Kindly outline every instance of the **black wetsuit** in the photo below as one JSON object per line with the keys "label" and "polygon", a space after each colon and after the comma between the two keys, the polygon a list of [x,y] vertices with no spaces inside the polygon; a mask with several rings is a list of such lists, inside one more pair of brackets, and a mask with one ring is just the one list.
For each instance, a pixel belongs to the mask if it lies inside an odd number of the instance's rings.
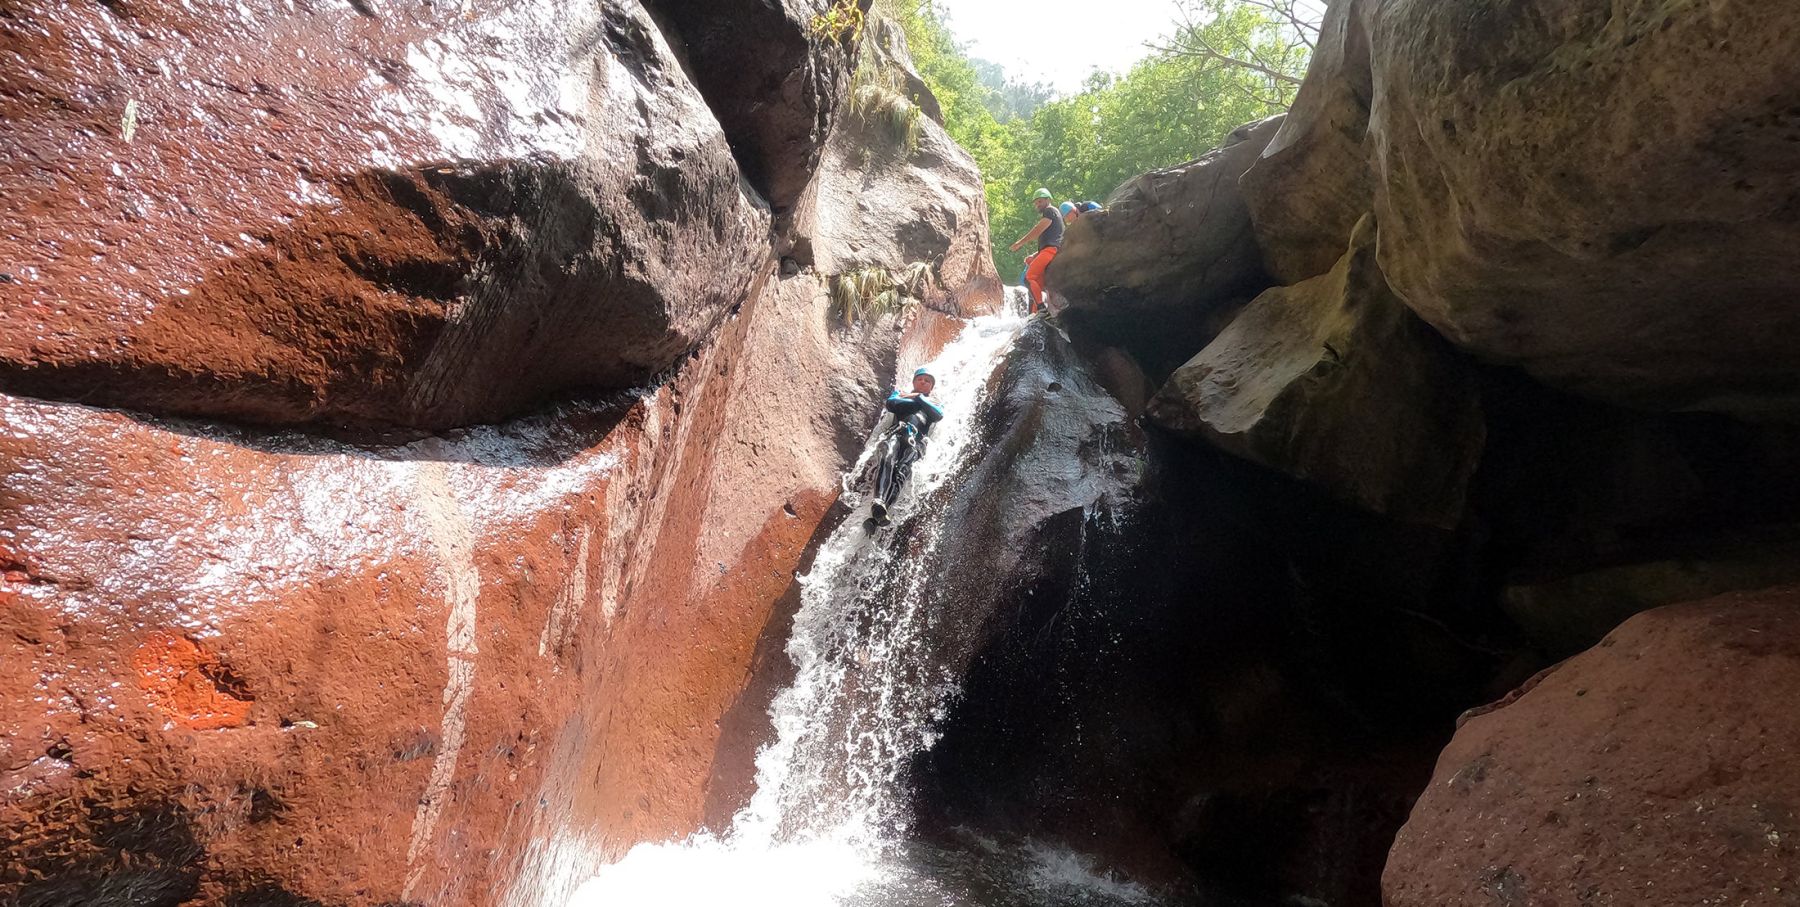
{"label": "black wetsuit", "polygon": [[885,402],[885,408],[895,415],[897,425],[884,441],[885,448],[876,476],[876,501],[882,511],[891,506],[910,476],[911,467],[923,450],[924,440],[933,425],[943,418],[943,411],[928,399],[903,397],[896,390]]}
{"label": "black wetsuit", "polygon": [[1062,213],[1057,205],[1051,204],[1040,212],[1041,219],[1046,219],[1051,222],[1039,236],[1039,251],[1050,248],[1060,248],[1063,241],[1065,229],[1065,221]]}

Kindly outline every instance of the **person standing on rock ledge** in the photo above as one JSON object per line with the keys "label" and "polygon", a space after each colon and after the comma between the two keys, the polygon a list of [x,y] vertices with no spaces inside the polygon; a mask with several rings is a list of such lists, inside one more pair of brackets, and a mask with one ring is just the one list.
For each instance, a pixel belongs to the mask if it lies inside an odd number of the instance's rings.
{"label": "person standing on rock ledge", "polygon": [[1010,246],[1012,252],[1034,239],[1039,241],[1039,251],[1027,259],[1026,281],[1030,298],[1029,312],[1035,315],[1044,301],[1044,279],[1045,271],[1058,252],[1063,241],[1064,225],[1062,216],[1048,188],[1039,188],[1034,195],[1034,204],[1041,216],[1039,222],[1024,236]]}

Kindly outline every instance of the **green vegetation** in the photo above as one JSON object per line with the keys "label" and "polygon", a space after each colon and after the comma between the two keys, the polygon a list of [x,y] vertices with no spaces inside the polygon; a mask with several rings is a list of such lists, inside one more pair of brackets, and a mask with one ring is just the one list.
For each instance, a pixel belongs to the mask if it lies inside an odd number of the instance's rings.
{"label": "green vegetation", "polygon": [[917,149],[920,134],[922,109],[906,94],[904,80],[900,73],[883,69],[871,59],[871,54],[865,49],[860,62],[852,77],[850,97],[850,113],[882,131],[908,156]]}
{"label": "green vegetation", "polygon": [[[985,176],[995,260],[1003,280],[1016,280],[1023,257],[1006,249],[1038,220],[1029,197],[1038,186],[1048,187],[1058,199],[1103,200],[1122,182],[1141,172],[1194,159],[1214,147],[1237,126],[1284,110],[1291,101],[1311,49],[1303,29],[1260,0],[1189,0],[1167,40],[1123,76],[1095,74],[1075,96],[1045,100],[1042,86],[1021,86],[997,77],[993,66],[972,61],[957,44],[931,0],[878,0],[877,8],[903,26],[917,70],[940,101],[946,129],[976,160]],[[1041,103],[1026,111],[1018,102],[1035,92]]]}
{"label": "green vegetation", "polygon": [[933,262],[912,262],[896,270],[875,266],[836,275],[830,280],[830,294],[833,316],[841,320],[844,326],[851,327],[863,320],[889,312],[898,311],[917,303],[936,281]]}
{"label": "green vegetation", "polygon": [[824,12],[814,16],[810,24],[812,33],[817,37],[837,41],[854,41],[861,37],[865,21],[864,12],[856,0],[837,0]]}

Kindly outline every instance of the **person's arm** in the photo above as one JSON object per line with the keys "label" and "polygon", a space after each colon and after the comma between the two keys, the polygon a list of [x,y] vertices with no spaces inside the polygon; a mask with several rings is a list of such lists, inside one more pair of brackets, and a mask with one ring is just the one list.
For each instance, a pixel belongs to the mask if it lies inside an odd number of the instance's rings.
{"label": "person's arm", "polygon": [[918,395],[917,401],[925,415],[929,424],[934,424],[942,419],[944,415],[942,409],[925,395]]}
{"label": "person's arm", "polygon": [[884,405],[886,410],[893,413],[898,417],[903,417],[909,414],[912,409],[911,401],[908,397],[903,396],[897,389],[891,392]]}
{"label": "person's arm", "polygon": [[1038,238],[1051,224],[1050,218],[1046,217],[1040,219],[1036,226],[1023,237],[1010,246],[1010,251],[1016,251],[1023,245]]}

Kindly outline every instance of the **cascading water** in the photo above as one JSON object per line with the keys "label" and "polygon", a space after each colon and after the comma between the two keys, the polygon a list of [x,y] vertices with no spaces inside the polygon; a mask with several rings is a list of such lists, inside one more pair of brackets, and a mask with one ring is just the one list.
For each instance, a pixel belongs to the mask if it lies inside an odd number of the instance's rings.
{"label": "cascading water", "polygon": [[[757,757],[756,793],[722,836],[701,835],[679,843],[641,845],[579,889],[571,907],[658,907],[887,905],[1118,904],[1145,902],[1144,891],[1106,877],[1076,855],[1034,844],[1004,847],[972,836],[964,853],[949,853],[911,841],[904,774],[912,757],[932,744],[933,727],[955,690],[953,673],[936,654],[938,639],[953,631],[931,607],[929,569],[933,554],[944,544],[942,520],[954,495],[953,481],[973,457],[978,416],[990,379],[1026,320],[1015,312],[973,319],[932,364],[946,418],[938,424],[898,506],[895,526],[876,530],[856,519],[848,520],[821,546],[810,573],[802,579],[802,601],[787,648],[796,668],[795,680],[770,706],[775,738]],[[846,502],[861,504],[860,476],[878,445],[873,442],[846,478]]]}

